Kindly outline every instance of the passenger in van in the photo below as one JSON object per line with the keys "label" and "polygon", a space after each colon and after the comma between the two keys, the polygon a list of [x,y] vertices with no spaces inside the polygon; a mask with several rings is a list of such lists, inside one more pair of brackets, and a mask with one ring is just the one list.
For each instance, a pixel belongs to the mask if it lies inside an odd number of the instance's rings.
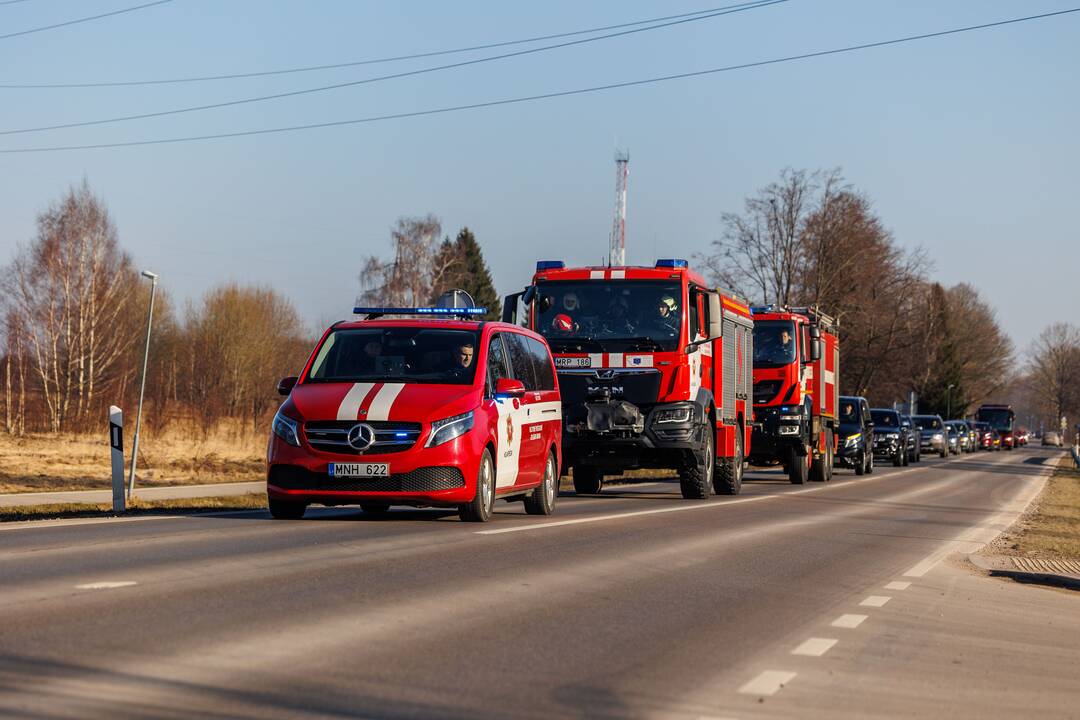
{"label": "passenger in van", "polygon": [[466,369],[470,367],[472,363],[475,349],[472,343],[465,343],[455,347],[454,357],[457,368]]}

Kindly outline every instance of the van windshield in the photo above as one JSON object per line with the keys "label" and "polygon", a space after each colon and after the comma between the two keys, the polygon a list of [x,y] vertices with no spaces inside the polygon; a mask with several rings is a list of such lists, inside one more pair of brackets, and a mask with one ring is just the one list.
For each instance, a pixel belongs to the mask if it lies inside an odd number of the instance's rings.
{"label": "van windshield", "polygon": [[871,418],[876,427],[886,427],[893,428],[900,427],[899,416],[896,412],[885,410],[871,410]]}
{"label": "van windshield", "polygon": [[415,327],[380,327],[336,330],[329,334],[318,350],[307,378],[308,382],[322,383],[339,382],[380,382],[384,381],[412,383],[471,384],[475,375],[477,350],[479,346],[477,333],[472,331]]}

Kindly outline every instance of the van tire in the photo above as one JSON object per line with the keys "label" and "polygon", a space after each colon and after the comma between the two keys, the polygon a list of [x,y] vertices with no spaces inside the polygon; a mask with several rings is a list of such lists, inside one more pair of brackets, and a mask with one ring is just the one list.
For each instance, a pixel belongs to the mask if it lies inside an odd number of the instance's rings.
{"label": "van tire", "polygon": [[684,499],[706,499],[711,494],[716,463],[715,442],[715,434],[711,421],[703,427],[704,436],[700,453],[701,462],[692,455],[679,471],[681,492]]}
{"label": "van tire", "polygon": [[540,486],[524,497],[524,508],[526,513],[530,515],[551,515],[554,509],[555,501],[558,495],[559,477],[554,452],[549,452]]}
{"label": "van tire", "polygon": [[485,448],[479,465],[476,486],[476,491],[473,498],[470,502],[459,505],[459,518],[465,522],[486,522],[491,519],[495,497],[495,469],[489,449]]}
{"label": "van tire", "polygon": [[306,512],[307,504],[302,502],[283,500],[271,497],[268,497],[268,507],[272,518],[280,520],[283,519],[301,519]]}

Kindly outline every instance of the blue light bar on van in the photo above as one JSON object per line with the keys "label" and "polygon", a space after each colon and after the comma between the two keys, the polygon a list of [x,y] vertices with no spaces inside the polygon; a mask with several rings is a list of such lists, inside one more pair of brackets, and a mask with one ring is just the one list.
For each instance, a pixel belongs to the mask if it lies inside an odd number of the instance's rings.
{"label": "blue light bar on van", "polygon": [[441,307],[417,307],[411,308],[389,307],[354,307],[353,313],[360,315],[426,315],[449,316],[464,316],[483,315],[487,313],[487,308]]}
{"label": "blue light bar on van", "polygon": [[688,261],[684,259],[672,259],[657,259],[655,267],[658,268],[688,268]]}
{"label": "blue light bar on van", "polygon": [[753,306],[750,308],[751,314],[761,314],[775,311],[773,305],[766,305],[764,306]]}
{"label": "blue light bar on van", "polygon": [[565,268],[565,262],[558,260],[542,260],[536,262],[536,271],[538,272],[548,270],[560,270]]}

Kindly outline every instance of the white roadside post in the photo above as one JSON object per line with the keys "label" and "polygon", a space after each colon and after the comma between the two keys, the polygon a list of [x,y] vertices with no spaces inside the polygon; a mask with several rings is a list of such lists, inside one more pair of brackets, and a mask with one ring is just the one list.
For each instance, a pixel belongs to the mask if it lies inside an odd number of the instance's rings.
{"label": "white roadside post", "polygon": [[123,441],[123,428],[122,409],[116,406],[110,406],[109,412],[112,479],[112,504],[114,513],[124,513],[126,508],[125,495]]}
{"label": "white roadside post", "polygon": [[152,281],[148,313],[146,337],[139,398],[131,459],[128,492],[129,500],[133,492],[135,480],[142,411],[145,387],[149,348],[151,334],[154,300],[158,275],[152,272],[143,270],[141,274]]}

